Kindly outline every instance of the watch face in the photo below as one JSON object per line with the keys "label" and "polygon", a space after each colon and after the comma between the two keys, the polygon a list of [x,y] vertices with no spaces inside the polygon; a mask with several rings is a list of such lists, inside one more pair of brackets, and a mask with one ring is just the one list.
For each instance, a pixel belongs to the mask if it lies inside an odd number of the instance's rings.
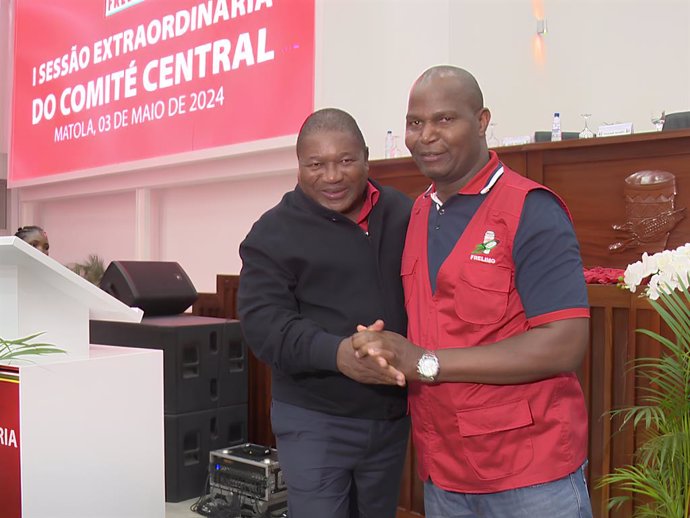
{"label": "watch face", "polygon": [[421,376],[428,378],[432,378],[438,374],[438,361],[436,357],[430,354],[425,354],[420,358],[418,366],[418,371]]}
{"label": "watch face", "polygon": [[430,359],[426,358],[425,358],[421,360],[420,365],[420,370],[421,374],[428,377],[428,376],[432,376],[434,372],[434,368],[433,363]]}

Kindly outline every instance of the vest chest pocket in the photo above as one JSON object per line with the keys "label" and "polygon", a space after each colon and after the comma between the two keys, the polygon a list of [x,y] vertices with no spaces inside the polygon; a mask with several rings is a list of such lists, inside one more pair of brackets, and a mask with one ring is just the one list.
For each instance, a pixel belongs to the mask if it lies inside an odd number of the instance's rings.
{"label": "vest chest pocket", "polygon": [[417,267],[417,256],[403,255],[401,262],[401,276],[404,292],[405,305],[407,306],[410,299],[416,289],[415,285],[416,277],[415,275]]}
{"label": "vest chest pocket", "polygon": [[455,287],[454,296],[455,309],[459,318],[467,322],[477,324],[493,324],[499,322],[506,313],[511,283],[512,273],[511,269],[495,265],[478,264],[469,266],[466,270],[462,272]]}

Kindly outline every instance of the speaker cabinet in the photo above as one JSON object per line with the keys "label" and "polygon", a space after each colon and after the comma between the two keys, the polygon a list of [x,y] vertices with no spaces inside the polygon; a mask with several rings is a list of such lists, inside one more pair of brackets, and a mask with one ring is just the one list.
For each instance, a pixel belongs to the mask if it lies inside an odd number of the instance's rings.
{"label": "speaker cabinet", "polygon": [[247,441],[247,404],[215,408],[215,409],[169,416],[165,415],[165,454],[166,502],[177,502],[206,494],[206,483],[208,472],[210,452],[217,449],[230,447]]}
{"label": "speaker cabinet", "polygon": [[172,315],[182,313],[195,302],[198,296],[197,292],[188,276],[177,262],[143,261],[112,261],[107,268],[99,284],[100,288],[129,306],[141,308],[146,316]]}
{"label": "speaker cabinet", "polygon": [[248,376],[246,347],[242,339],[239,321],[189,315],[163,317],[144,317],[141,323],[130,323],[90,320],[90,343],[164,350],[164,410],[166,415],[190,412],[248,402]]}

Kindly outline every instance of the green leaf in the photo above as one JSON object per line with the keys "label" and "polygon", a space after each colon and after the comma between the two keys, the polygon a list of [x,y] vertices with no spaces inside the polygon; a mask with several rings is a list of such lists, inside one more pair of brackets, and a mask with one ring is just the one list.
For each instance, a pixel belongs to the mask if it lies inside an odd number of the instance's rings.
{"label": "green leaf", "polygon": [[11,340],[0,338],[0,361],[4,361],[19,358],[26,361],[26,357],[50,354],[65,353],[65,351],[52,344],[40,342],[31,342],[35,339],[45,333],[39,332],[27,336],[22,338]]}

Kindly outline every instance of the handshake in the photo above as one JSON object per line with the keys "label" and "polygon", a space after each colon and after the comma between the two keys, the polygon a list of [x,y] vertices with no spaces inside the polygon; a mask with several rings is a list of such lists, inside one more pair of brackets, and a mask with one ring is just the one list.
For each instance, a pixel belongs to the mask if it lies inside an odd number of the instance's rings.
{"label": "handshake", "polygon": [[341,342],[337,353],[337,365],[340,372],[358,382],[369,384],[384,384],[404,386],[411,380],[419,379],[418,366],[420,359],[425,354],[425,350],[413,344],[399,334],[385,330],[383,320],[378,320],[369,326],[358,325],[356,333]]}

